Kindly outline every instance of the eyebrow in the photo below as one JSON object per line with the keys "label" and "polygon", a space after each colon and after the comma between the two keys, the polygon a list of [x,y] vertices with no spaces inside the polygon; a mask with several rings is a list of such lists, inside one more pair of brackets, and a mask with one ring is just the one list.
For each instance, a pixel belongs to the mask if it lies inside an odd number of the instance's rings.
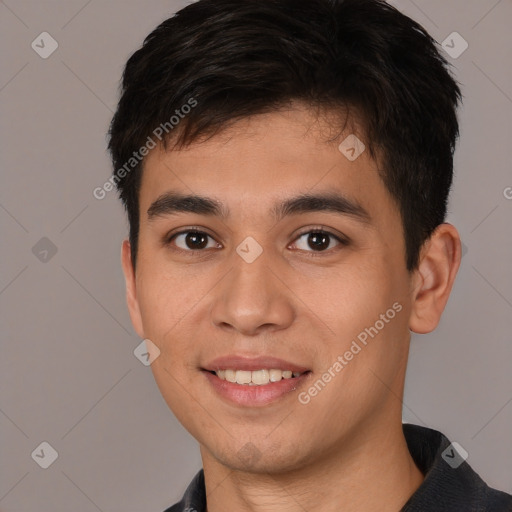
{"label": "eyebrow", "polygon": [[[359,203],[340,194],[332,192],[317,194],[302,194],[287,199],[276,204],[271,208],[270,212],[276,222],[281,221],[284,217],[299,214],[324,211],[331,212],[351,217],[363,223],[370,223],[372,219],[367,210]],[[229,218],[230,214],[229,208],[216,199],[192,194],[184,194],[176,192],[168,192],[158,197],[151,205],[147,211],[148,218],[150,221],[158,217],[177,214],[186,212],[209,216],[217,216],[223,219]]]}

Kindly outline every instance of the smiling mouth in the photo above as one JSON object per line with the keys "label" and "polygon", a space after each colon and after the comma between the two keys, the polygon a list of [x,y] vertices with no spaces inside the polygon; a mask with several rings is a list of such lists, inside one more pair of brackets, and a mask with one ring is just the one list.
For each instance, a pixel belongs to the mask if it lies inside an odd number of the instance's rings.
{"label": "smiling mouth", "polygon": [[310,372],[309,370],[304,372],[294,372],[290,370],[270,369],[262,369],[253,371],[245,370],[226,369],[214,371],[206,370],[211,374],[215,375],[221,380],[241,385],[252,386],[262,386],[279,382],[283,380],[295,379]]}

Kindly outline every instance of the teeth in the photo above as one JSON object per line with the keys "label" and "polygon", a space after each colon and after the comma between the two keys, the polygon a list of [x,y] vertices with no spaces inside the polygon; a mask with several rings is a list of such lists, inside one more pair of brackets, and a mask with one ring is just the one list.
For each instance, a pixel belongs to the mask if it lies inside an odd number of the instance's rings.
{"label": "teeth", "polygon": [[271,383],[272,382],[276,382],[281,380],[282,378],[282,371],[277,369],[271,369],[269,375]]}
{"label": "teeth", "polygon": [[263,370],[256,371],[252,371],[251,374],[251,380],[253,384],[260,385],[268,384],[269,382],[269,374],[268,370],[263,369]]}
{"label": "teeth", "polygon": [[236,370],[229,369],[225,370],[219,370],[214,373],[222,380],[225,380],[229,382],[245,385],[265,385],[271,382],[277,382],[283,379],[289,379],[293,377],[298,377],[302,374],[299,372],[294,372],[287,370],[283,371],[278,369],[263,369],[255,371]]}
{"label": "teeth", "polygon": [[251,381],[251,371],[247,371],[237,370],[236,373],[236,382],[239,384],[249,384]]}
{"label": "teeth", "polygon": [[234,383],[236,382],[236,372],[233,370],[225,370],[225,380]]}

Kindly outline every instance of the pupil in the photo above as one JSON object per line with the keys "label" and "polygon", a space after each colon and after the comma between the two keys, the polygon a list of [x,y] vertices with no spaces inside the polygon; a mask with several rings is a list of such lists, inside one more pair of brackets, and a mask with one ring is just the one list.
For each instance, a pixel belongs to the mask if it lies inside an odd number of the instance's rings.
{"label": "pupil", "polygon": [[207,243],[207,237],[205,234],[201,233],[197,233],[191,232],[193,233],[188,233],[186,237],[186,243],[189,248],[197,249],[198,248],[202,248],[206,247]]}
{"label": "pupil", "polygon": [[329,235],[324,233],[311,233],[308,237],[308,242],[310,245],[310,247],[316,250],[326,249],[329,245]]}

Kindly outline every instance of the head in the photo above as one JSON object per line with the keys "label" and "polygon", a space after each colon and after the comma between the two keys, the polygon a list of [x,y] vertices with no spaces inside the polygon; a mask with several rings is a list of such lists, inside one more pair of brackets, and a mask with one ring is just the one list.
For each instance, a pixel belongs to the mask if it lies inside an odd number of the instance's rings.
{"label": "head", "polygon": [[[130,314],[138,336],[149,339],[161,350],[151,369],[171,409],[209,454],[230,467],[248,466],[265,471],[290,469],[399,417],[410,333],[434,330],[446,303],[460,260],[460,244],[454,227],[444,223],[453,170],[453,152],[458,132],[456,109],[461,94],[432,38],[417,24],[380,0],[201,0],[186,7],[156,28],[127,62],[122,81],[122,95],[110,129],[109,147],[114,165],[114,179],[128,214],[130,233],[122,248]],[[278,400],[256,407],[243,407],[224,400],[210,387],[211,363],[215,358],[234,354],[242,357],[273,356],[307,369],[301,385]],[[250,441],[259,455],[243,462],[236,453]],[[256,258],[243,258],[246,251]]]}

